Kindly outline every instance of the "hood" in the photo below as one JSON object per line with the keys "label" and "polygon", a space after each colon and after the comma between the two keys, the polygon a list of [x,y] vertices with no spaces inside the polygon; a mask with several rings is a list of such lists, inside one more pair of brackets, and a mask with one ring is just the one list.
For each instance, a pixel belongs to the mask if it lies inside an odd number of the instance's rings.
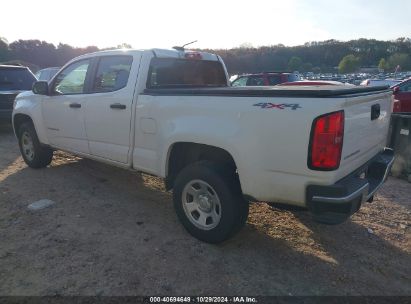
{"label": "hood", "polygon": [[17,90],[0,90],[0,94],[3,95],[16,95],[27,91]]}
{"label": "hood", "polygon": [[18,91],[18,96],[17,94],[16,99],[22,98],[34,95],[35,94],[31,91]]}

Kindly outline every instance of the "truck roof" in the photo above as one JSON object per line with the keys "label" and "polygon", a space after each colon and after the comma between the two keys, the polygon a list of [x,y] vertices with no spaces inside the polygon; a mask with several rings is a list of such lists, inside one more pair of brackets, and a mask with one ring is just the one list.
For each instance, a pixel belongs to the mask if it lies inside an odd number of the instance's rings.
{"label": "truck roof", "polygon": [[74,59],[93,57],[91,56],[118,55],[126,55],[124,54],[135,55],[140,54],[144,52],[152,52],[155,57],[166,58],[179,58],[184,59],[186,56],[186,54],[198,54],[201,58],[203,60],[215,61],[219,61],[219,57],[216,55],[211,53],[198,51],[189,50],[185,50],[165,49],[154,48],[152,49],[123,49],[107,50],[90,53],[80,56],[79,56]]}

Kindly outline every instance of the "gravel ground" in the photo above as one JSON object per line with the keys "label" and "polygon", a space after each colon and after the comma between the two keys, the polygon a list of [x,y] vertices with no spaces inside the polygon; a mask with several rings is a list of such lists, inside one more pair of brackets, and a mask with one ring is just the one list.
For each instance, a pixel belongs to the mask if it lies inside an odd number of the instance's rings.
{"label": "gravel ground", "polygon": [[[209,245],[192,238],[180,225],[173,210],[170,193],[165,192],[161,179],[119,169],[58,151],[50,167],[39,170],[29,169],[21,159],[16,141],[9,126],[0,126],[0,295],[190,295],[197,294],[220,295],[411,295],[411,185],[403,180],[390,178],[371,204],[367,203],[352,219],[338,226],[326,226],[314,223],[306,212],[280,210],[263,203],[252,204],[247,225],[236,237],[220,245]],[[56,203],[46,209],[34,211],[27,208],[29,204],[40,199],[50,199]]]}

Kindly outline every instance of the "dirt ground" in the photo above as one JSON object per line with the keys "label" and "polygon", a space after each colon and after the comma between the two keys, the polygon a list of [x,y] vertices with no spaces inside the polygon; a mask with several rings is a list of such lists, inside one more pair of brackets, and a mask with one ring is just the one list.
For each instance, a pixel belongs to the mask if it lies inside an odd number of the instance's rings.
{"label": "dirt ground", "polygon": [[[314,223],[306,212],[280,210],[263,203],[252,204],[247,225],[236,237],[220,245],[209,245],[192,238],[179,223],[173,209],[170,193],[164,192],[161,179],[119,169],[58,151],[50,167],[39,170],[30,169],[23,162],[10,126],[0,126],[0,295],[192,295],[196,294],[223,295],[411,295],[411,185],[406,181],[390,178],[371,204],[367,203],[352,219],[338,226],[327,226]],[[51,199],[55,204],[43,210],[30,211],[27,207],[30,203],[41,199]]]}

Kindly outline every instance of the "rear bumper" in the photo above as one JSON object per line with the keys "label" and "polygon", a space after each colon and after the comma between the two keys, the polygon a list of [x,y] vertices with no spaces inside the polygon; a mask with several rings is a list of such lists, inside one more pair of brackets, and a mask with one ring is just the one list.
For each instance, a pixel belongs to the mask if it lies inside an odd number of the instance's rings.
{"label": "rear bumper", "polygon": [[392,149],[386,149],[377,155],[368,162],[343,179],[332,185],[327,186],[309,185],[306,192],[307,206],[317,221],[328,224],[337,224],[343,222],[354,213],[359,210],[363,202],[372,200],[374,194],[380,188],[387,178],[389,172],[394,161],[394,154]]}

